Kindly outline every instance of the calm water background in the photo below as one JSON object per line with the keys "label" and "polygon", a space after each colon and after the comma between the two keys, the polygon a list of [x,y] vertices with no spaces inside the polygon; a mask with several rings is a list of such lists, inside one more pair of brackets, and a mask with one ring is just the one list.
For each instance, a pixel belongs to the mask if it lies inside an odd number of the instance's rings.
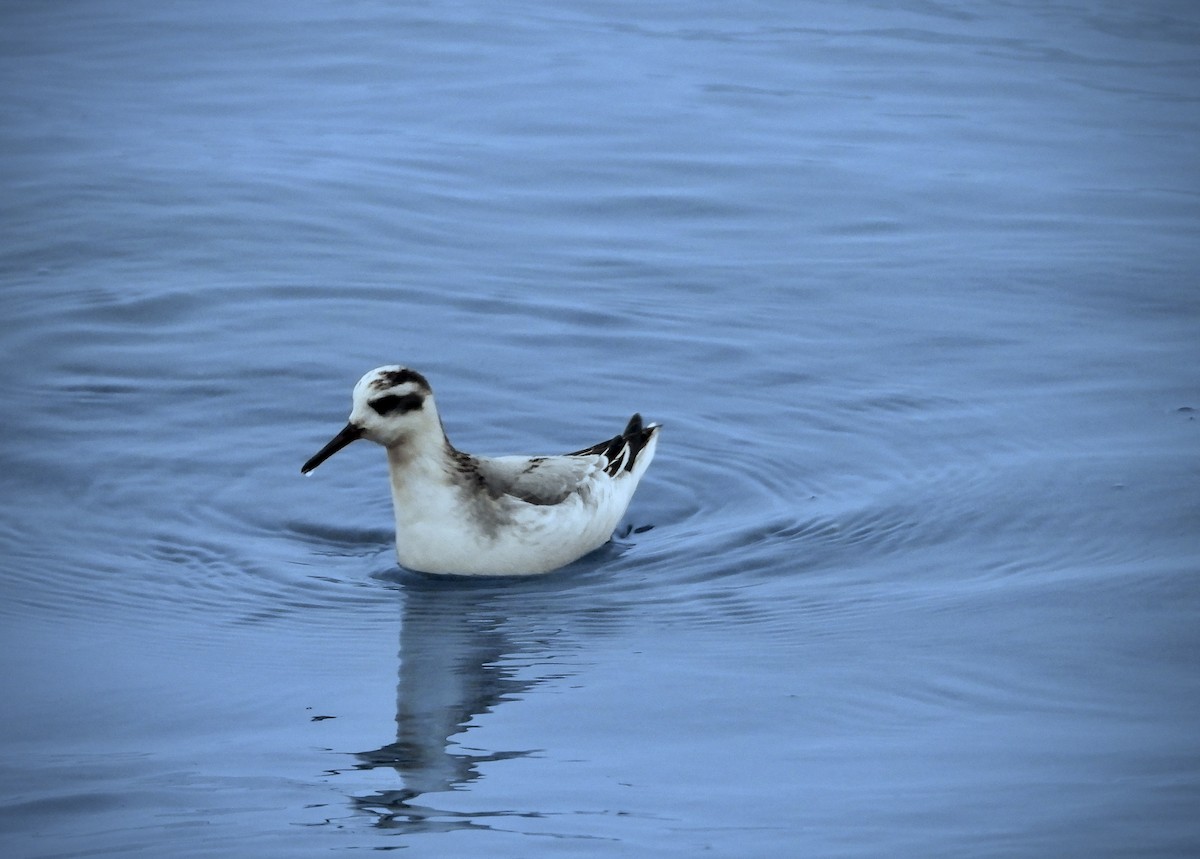
{"label": "calm water background", "polygon": [[[5,2],[0,18],[2,212],[0,428],[0,844],[6,857],[307,855],[398,846],[421,856],[1197,856],[1200,842],[1200,10],[1191,2],[802,2],[718,3],[38,2]],[[409,362],[432,378],[453,441],[479,453],[556,452],[599,441],[637,409],[668,427],[627,521],[635,532],[563,572],[537,581],[456,583],[414,576],[395,567],[383,453],[364,443],[302,480],[298,466],[345,422],[351,385],[367,368]]]}

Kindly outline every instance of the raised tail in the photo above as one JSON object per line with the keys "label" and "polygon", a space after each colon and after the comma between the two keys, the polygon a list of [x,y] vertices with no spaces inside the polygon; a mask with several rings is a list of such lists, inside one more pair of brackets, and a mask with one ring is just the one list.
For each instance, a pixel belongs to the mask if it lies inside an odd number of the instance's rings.
{"label": "raised tail", "polygon": [[631,472],[639,465],[638,472],[644,471],[653,455],[656,435],[661,428],[660,424],[644,425],[640,414],[635,412],[621,434],[610,439],[568,455],[604,455],[609,462],[603,470],[612,477],[616,477],[621,471]]}

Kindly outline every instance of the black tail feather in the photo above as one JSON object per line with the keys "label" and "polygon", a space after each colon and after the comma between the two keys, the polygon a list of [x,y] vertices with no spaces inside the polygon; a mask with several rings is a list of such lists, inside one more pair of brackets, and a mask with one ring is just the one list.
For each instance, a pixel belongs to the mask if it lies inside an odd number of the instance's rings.
{"label": "black tail feather", "polygon": [[640,453],[658,429],[658,425],[645,427],[640,413],[634,413],[622,434],[588,448],[574,452],[568,455],[603,455],[609,460],[605,470],[610,476],[615,476],[622,469],[628,471],[632,469]]}

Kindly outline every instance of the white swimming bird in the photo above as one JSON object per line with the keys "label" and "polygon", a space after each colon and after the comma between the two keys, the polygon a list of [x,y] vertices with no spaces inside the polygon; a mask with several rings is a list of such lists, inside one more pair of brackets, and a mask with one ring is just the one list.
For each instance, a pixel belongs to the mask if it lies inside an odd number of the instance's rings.
{"label": "white swimming bird", "polygon": [[349,424],[300,469],[305,475],[349,443],[364,437],[387,449],[395,519],[397,558],[402,566],[419,572],[466,575],[529,575],[550,572],[607,543],[627,508],[641,478],[654,456],[660,425],[644,426],[640,415],[635,413],[621,435],[569,455],[484,457],[467,454],[454,448],[445,435],[428,381],[418,372],[396,364],[372,369],[355,384]]}

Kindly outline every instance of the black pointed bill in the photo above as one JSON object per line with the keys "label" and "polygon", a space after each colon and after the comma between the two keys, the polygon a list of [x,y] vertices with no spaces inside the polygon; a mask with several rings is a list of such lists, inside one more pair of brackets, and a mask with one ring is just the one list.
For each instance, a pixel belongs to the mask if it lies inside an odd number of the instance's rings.
{"label": "black pointed bill", "polygon": [[345,427],[318,452],[303,465],[301,469],[302,474],[308,474],[335,453],[362,437],[363,432],[360,428],[348,423]]}

